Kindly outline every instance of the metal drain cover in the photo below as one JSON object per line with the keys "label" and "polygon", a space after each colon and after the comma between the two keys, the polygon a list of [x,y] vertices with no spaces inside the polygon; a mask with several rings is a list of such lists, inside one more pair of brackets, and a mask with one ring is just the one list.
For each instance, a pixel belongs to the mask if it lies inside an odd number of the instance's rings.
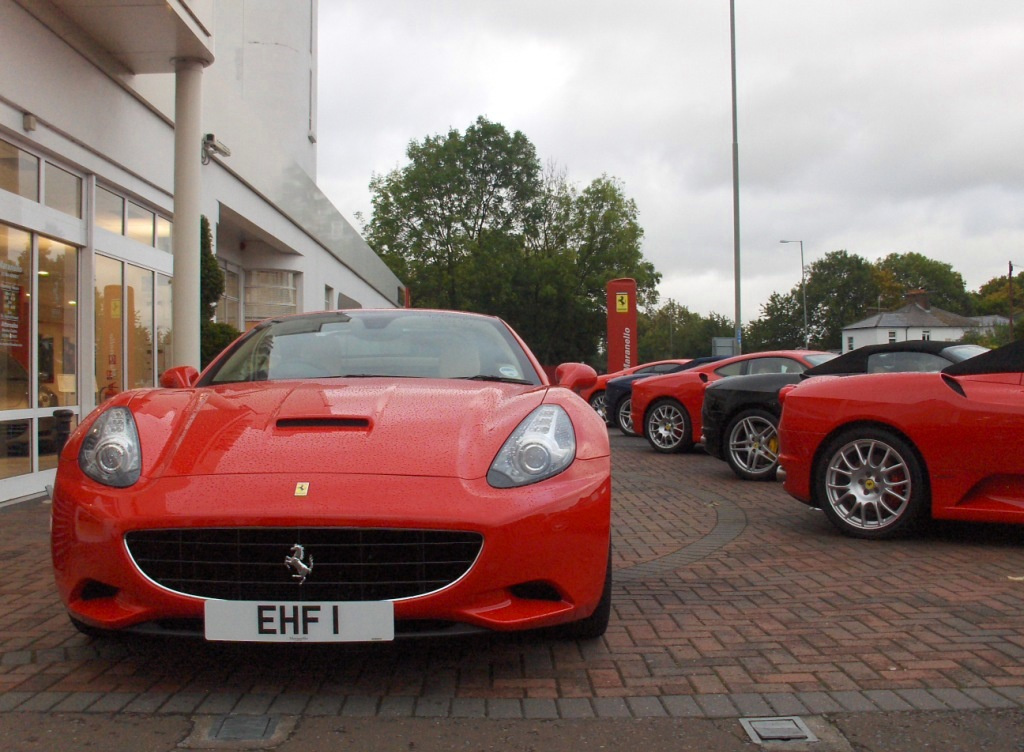
{"label": "metal drain cover", "polygon": [[740,722],[753,742],[759,744],[773,742],[818,742],[817,738],[798,716],[780,717],[741,718]]}
{"label": "metal drain cover", "polygon": [[209,738],[217,740],[247,741],[268,739],[273,736],[277,723],[277,718],[270,716],[229,715],[216,720],[210,729]]}

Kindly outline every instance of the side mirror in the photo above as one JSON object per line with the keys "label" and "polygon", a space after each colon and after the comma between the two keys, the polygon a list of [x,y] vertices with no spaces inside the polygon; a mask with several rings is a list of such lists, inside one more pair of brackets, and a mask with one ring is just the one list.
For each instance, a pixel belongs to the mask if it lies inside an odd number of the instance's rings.
{"label": "side mirror", "polygon": [[593,386],[597,381],[596,371],[588,365],[581,363],[563,363],[556,368],[555,375],[555,382],[557,386],[564,387],[576,392]]}
{"label": "side mirror", "polygon": [[159,383],[162,388],[189,388],[194,386],[198,380],[199,372],[192,366],[177,366],[167,370],[160,376]]}

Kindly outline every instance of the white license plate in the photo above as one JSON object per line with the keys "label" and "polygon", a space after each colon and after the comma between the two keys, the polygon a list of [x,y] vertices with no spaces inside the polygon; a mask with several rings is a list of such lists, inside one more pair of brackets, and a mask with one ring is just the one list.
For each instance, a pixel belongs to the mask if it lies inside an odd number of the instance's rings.
{"label": "white license plate", "polygon": [[275,642],[347,642],[390,641],[394,639],[394,607],[392,601],[342,602],[272,602],[207,600],[205,604],[205,638],[212,641]]}

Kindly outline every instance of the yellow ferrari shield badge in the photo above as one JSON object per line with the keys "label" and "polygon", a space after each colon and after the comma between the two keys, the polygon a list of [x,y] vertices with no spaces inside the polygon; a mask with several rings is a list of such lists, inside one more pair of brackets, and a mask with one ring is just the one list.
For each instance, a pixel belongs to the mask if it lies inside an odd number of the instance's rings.
{"label": "yellow ferrari shield badge", "polygon": [[308,495],[309,487],[309,482],[297,482],[295,489],[294,496],[299,497],[304,497]]}

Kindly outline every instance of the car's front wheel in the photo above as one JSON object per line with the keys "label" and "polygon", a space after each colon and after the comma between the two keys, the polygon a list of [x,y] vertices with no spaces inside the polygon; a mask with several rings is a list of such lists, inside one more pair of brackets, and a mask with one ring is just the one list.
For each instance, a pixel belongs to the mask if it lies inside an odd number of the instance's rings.
{"label": "car's front wheel", "polygon": [[845,431],[833,439],[821,454],[814,468],[814,496],[829,519],[841,532],[854,537],[872,539],[889,538],[908,533],[917,526],[928,511],[929,493],[922,462],[913,447],[899,436],[885,429],[866,427]]}
{"label": "car's front wheel", "polygon": [[589,400],[589,404],[606,424],[608,423],[608,414],[605,393],[602,389],[592,394]]}
{"label": "car's front wheel", "polygon": [[616,424],[621,432],[625,435],[630,436],[636,436],[631,413],[631,397],[626,397],[619,401],[615,411],[615,416]]}
{"label": "car's front wheel", "polygon": [[651,446],[658,452],[669,453],[688,451],[693,445],[691,424],[686,410],[677,400],[666,398],[655,401],[649,408],[645,417],[644,434]]}
{"label": "car's front wheel", "polygon": [[777,417],[767,411],[755,408],[743,411],[735,416],[730,422],[726,430],[726,461],[737,476],[743,480],[768,481],[775,479],[777,473],[779,442],[777,431]]}

